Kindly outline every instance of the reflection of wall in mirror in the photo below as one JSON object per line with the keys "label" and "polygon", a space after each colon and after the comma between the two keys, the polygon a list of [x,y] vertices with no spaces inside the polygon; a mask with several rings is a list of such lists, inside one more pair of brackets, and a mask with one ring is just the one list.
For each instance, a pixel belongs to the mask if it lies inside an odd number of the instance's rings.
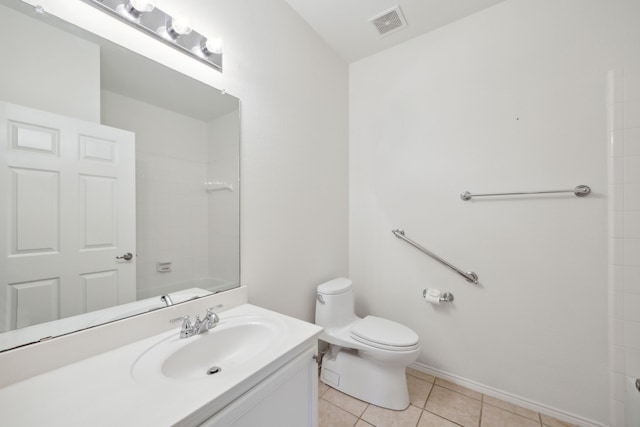
{"label": "reflection of wall in mirror", "polygon": [[[156,106],[107,91],[102,91],[103,124],[135,131],[137,140],[136,153],[137,230],[138,256],[137,284],[139,295],[154,288],[163,289],[155,294],[171,292],[170,285],[207,275],[207,195],[202,186],[207,178],[207,130],[206,123]],[[158,272],[155,265],[159,262],[171,262],[171,272]]]}
{"label": "reflection of wall in mirror", "polygon": [[100,51],[97,45],[80,39],[65,32],[43,24],[32,18],[4,6],[0,6],[0,50],[3,56],[0,71],[0,100],[97,123],[100,117]]}
{"label": "reflection of wall in mirror", "polygon": [[239,221],[238,162],[238,131],[240,124],[238,111],[234,111],[219,117],[210,122],[208,126],[209,150],[208,175],[208,181],[221,181],[232,184],[233,191],[208,192],[209,226],[208,246],[209,252],[209,262],[210,276],[223,278],[238,283],[239,261],[240,250],[238,237]]}
{"label": "reflection of wall in mirror", "polygon": [[[204,184],[214,176],[232,182],[237,179],[238,113],[233,112],[207,123],[163,108],[108,91],[102,91],[102,120],[104,124],[136,132],[136,164],[138,269],[137,274],[138,298],[144,298],[150,295],[173,292],[182,288],[183,284],[199,278],[211,277],[234,283],[238,281],[238,251],[232,249],[238,247],[238,191],[225,194],[209,194]],[[157,272],[157,262],[171,262],[171,272]]]}

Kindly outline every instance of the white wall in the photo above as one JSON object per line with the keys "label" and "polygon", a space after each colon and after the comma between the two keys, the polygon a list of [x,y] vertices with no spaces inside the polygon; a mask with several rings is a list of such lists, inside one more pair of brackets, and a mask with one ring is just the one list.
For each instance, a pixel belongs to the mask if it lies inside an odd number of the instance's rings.
{"label": "white wall", "polygon": [[89,121],[100,122],[100,51],[97,45],[77,38],[40,22],[12,9],[0,5],[0,52],[2,52],[2,64],[0,68],[0,100]]}
{"label": "white wall", "polygon": [[[350,66],[350,267],[360,314],[373,313],[405,323],[419,333],[423,348],[419,363],[541,405],[603,424],[608,422],[607,322],[606,129],[605,97],[607,71],[637,50],[639,2],[625,0],[606,2],[597,0],[539,1],[511,0],[356,63]],[[459,199],[460,192],[497,192],[572,188],[579,184],[590,185],[594,193],[586,198],[567,196]],[[481,285],[475,286],[390,234],[392,228],[405,228],[406,235],[456,265],[479,274]],[[430,306],[420,299],[424,287],[434,287],[455,294],[455,302],[448,306]]]}
{"label": "white wall", "polygon": [[[609,200],[610,274],[610,311],[611,423],[616,427],[633,426],[640,424],[637,400],[638,393],[632,385],[640,375],[640,50],[624,67],[610,71],[607,102],[609,141],[609,183],[611,196]],[[631,393],[624,392],[628,387]]]}
{"label": "white wall", "polygon": [[232,187],[229,191],[224,189],[208,193],[208,253],[209,259],[208,263],[210,275],[234,283],[238,283],[240,271],[240,248],[238,234],[240,225],[239,220],[240,209],[239,202],[239,170],[238,147],[240,120],[238,112],[232,112],[217,118],[208,123],[208,182],[214,185],[219,182],[224,184],[228,184]]}
{"label": "white wall", "polygon": [[[206,192],[208,144],[207,123],[108,91],[102,91],[102,124],[136,132],[136,162],[137,286],[138,298],[146,298],[173,291],[172,285],[181,284],[191,280],[208,276],[208,196]],[[156,262],[172,262],[172,272],[157,272]]]}

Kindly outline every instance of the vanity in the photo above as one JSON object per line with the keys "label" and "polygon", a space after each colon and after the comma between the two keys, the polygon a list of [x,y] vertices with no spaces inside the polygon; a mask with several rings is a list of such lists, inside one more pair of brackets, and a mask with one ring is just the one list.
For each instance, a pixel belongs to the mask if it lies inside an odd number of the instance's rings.
{"label": "vanity", "polygon": [[[100,426],[126,425],[145,426],[251,426],[262,425],[285,426],[317,426],[317,364],[315,359],[317,342],[320,327],[268,310],[248,304],[240,304],[232,308],[220,308],[218,324],[210,330],[188,338],[180,338],[180,322],[174,324],[171,329],[95,355],[17,382],[0,389],[0,424],[10,426]],[[101,328],[111,328],[115,334],[122,325],[117,322]],[[153,312],[154,321],[166,321],[166,317]],[[84,342],[69,345],[89,345],[93,337]],[[187,303],[180,309],[189,310]]]}

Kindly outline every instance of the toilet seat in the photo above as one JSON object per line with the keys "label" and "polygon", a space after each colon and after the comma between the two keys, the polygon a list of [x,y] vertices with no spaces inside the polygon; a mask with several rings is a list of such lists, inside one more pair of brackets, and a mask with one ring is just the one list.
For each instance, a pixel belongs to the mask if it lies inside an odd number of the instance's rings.
{"label": "toilet seat", "polygon": [[361,343],[377,348],[392,351],[408,351],[413,350],[419,347],[419,337],[413,330],[403,325],[390,320],[373,316],[368,316],[352,324],[350,331],[350,337]]}

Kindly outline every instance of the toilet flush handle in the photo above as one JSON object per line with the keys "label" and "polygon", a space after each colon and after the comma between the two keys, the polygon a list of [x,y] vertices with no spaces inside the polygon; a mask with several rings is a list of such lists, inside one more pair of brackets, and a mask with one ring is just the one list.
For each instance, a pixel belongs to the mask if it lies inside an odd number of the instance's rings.
{"label": "toilet flush handle", "polygon": [[325,302],[323,295],[319,294],[317,294],[317,298],[318,302],[322,303],[323,305]]}

